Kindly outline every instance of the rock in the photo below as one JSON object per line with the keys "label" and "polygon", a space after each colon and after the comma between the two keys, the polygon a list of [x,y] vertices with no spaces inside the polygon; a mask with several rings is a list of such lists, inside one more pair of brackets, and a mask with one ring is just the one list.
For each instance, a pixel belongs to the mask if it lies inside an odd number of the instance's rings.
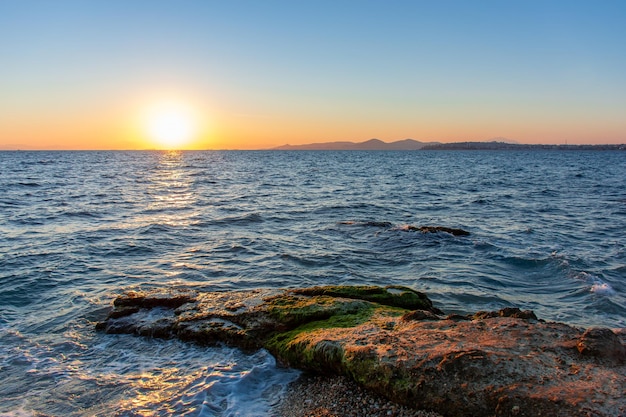
{"label": "rock", "polygon": [[194,302],[197,294],[195,292],[186,290],[166,290],[168,291],[148,293],[131,291],[122,297],[118,297],[114,302],[114,307],[146,308],[163,307],[172,308],[176,308],[184,304]]}
{"label": "rock", "polygon": [[619,337],[614,332],[607,328],[591,328],[584,332],[584,333],[577,344],[577,349],[581,354],[601,358],[607,358],[616,360],[620,362],[626,362],[626,348],[621,342]]}
{"label": "rock", "polygon": [[408,226],[408,230],[414,231],[418,231],[424,233],[435,233],[442,232],[449,233],[455,236],[467,236],[471,234],[469,232],[462,229],[452,228],[440,226]]}
{"label": "rock", "polygon": [[509,317],[518,318],[526,320],[538,320],[538,319],[532,310],[525,310],[523,311],[518,308],[504,308],[498,311],[480,311],[471,316],[471,318],[476,319],[481,319],[497,317]]}
{"label": "rock", "polygon": [[442,320],[439,316],[430,311],[420,310],[411,311],[406,313],[401,317],[401,321],[411,321],[432,320]]}
{"label": "rock", "polygon": [[325,286],[290,290],[291,293],[300,295],[313,296],[325,295],[333,297],[337,297],[364,300],[374,302],[386,306],[399,307],[412,310],[440,311],[434,308],[431,301],[425,294],[400,286],[388,286],[384,287],[372,286]]}
{"label": "rock", "polygon": [[[471,234],[467,231],[462,229],[439,226],[417,226],[409,225],[407,226],[402,226],[401,230],[416,231],[423,233],[434,233],[443,232],[451,234],[455,236],[467,236]],[[366,221],[362,222],[348,221],[343,221],[338,224],[349,225],[356,225],[370,227],[384,228],[389,229],[393,227],[392,223],[384,221]]]}
{"label": "rock", "polygon": [[436,411],[447,416],[526,416],[535,415],[558,416],[613,416],[626,414],[623,394],[626,390],[623,336],[606,329],[581,330],[564,324],[542,322],[531,312],[508,308],[495,312],[481,312],[471,316],[444,316],[425,295],[405,287],[330,286],[288,290],[267,290],[218,292],[169,291],[145,293],[130,293],[117,299],[112,314],[97,328],[114,333],[124,332],[155,337],[175,337],[204,344],[225,343],[247,349],[267,348],[283,364],[323,374],[343,375],[363,386],[401,405]]}

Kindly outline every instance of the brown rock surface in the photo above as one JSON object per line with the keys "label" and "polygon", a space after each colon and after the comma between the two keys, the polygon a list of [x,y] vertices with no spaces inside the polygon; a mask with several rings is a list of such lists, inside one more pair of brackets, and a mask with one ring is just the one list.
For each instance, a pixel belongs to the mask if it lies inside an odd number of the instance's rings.
{"label": "brown rock surface", "polygon": [[[529,322],[518,318],[497,317],[481,320],[457,322],[448,320],[416,322],[383,318],[349,329],[322,329],[295,339],[292,343],[293,349],[304,350],[297,346],[304,343],[309,350],[316,345],[332,343],[341,348],[346,373],[362,385],[387,396],[398,403],[437,411],[445,416],[489,415],[510,416],[552,416],[597,415],[616,416],[626,414],[626,405],[624,401],[626,366],[609,356],[591,360],[580,355],[576,348],[581,332],[571,327],[557,323]],[[295,366],[306,367],[304,363],[296,361]],[[330,363],[320,367],[337,368]]]}
{"label": "brown rock surface", "polygon": [[622,334],[606,329],[580,329],[560,323],[548,323],[537,319],[532,313],[513,309],[444,318],[423,294],[401,287],[320,287],[313,289],[285,291],[269,290],[230,292],[171,292],[171,301],[165,292],[129,294],[116,300],[113,314],[98,328],[115,333],[131,333],[160,337],[175,337],[207,344],[220,342],[251,349],[265,347],[284,364],[312,371],[345,375],[361,385],[401,405],[432,410],[447,416],[626,416],[626,350]]}

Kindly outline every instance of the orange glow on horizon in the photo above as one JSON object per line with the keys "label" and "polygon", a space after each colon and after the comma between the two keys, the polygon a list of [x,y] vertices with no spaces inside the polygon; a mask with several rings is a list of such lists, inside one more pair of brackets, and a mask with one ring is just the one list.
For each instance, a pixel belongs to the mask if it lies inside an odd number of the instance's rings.
{"label": "orange glow on horizon", "polygon": [[[245,150],[268,149],[288,144],[293,145],[341,141],[361,142],[374,138],[389,142],[410,138],[424,142],[444,142],[487,141],[493,138],[504,138],[521,143],[538,144],[609,144],[624,143],[623,133],[619,127],[582,120],[576,121],[534,122],[530,120],[464,120],[454,124],[448,120],[394,120],[388,117],[377,120],[362,120],[358,117],[325,116],[317,118],[273,113],[258,115],[236,113],[228,107],[218,110],[199,101],[189,99],[184,94],[178,94],[186,99],[160,100],[154,96],[142,95],[140,99],[104,103],[91,107],[64,109],[52,109],[49,113],[4,115],[0,121],[0,149],[83,150],[137,150],[160,149],[201,150],[240,149]],[[153,109],[165,103],[174,103],[186,110],[147,117]]]}

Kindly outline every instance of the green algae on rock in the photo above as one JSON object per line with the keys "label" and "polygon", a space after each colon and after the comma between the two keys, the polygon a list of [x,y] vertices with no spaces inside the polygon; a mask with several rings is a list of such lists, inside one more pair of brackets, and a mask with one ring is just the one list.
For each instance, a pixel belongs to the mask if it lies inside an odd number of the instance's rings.
{"label": "green algae on rock", "polygon": [[374,286],[323,286],[321,287],[314,287],[291,290],[291,293],[308,296],[314,296],[325,295],[333,297],[337,297],[364,300],[387,306],[398,307],[410,310],[424,310],[436,312],[440,311],[434,308],[430,299],[424,294],[403,286],[388,286],[384,287]]}
{"label": "green algae on rock", "polygon": [[347,376],[361,385],[402,405],[433,410],[448,416],[529,416],[534,415],[561,416],[610,416],[626,414],[623,394],[626,390],[626,351],[623,333],[604,329],[586,331],[559,323],[548,323],[537,319],[532,312],[513,309],[445,317],[424,294],[404,287],[329,286],[287,290],[259,290],[224,292],[172,291],[168,290],[145,293],[130,293],[117,299],[111,314],[98,328],[113,333],[129,333],[157,337],[175,337],[204,344],[225,343],[247,349],[267,348],[281,363],[306,370]]}
{"label": "green algae on rock", "polygon": [[[359,309],[345,312],[325,319],[304,323],[291,330],[274,334],[266,343],[265,347],[271,352],[284,364],[302,369],[325,373],[331,372],[343,374],[342,369],[346,368],[345,355],[340,344],[334,342],[329,338],[316,338],[315,335],[324,335],[328,332],[333,332],[339,329],[349,330],[366,323],[376,322],[387,317],[400,318],[407,310],[392,306],[378,305],[367,301]],[[314,296],[316,298],[325,296]]]}
{"label": "green algae on rock", "polygon": [[367,312],[372,308],[369,302],[361,300],[349,299],[345,299],[324,295],[318,295],[310,297],[305,297],[289,294],[286,294],[266,299],[265,307],[268,315],[287,328],[292,328],[302,324],[321,321],[336,317],[346,317]]}

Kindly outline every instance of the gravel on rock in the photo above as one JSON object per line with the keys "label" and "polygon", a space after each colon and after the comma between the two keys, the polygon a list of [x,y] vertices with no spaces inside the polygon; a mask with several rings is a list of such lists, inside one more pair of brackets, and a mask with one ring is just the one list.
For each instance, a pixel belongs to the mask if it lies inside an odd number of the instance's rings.
{"label": "gravel on rock", "polygon": [[339,376],[320,376],[304,374],[289,386],[282,400],[275,407],[272,414],[278,417],[442,417],[437,413],[421,410],[417,410],[399,405],[364,389],[348,378]]}

